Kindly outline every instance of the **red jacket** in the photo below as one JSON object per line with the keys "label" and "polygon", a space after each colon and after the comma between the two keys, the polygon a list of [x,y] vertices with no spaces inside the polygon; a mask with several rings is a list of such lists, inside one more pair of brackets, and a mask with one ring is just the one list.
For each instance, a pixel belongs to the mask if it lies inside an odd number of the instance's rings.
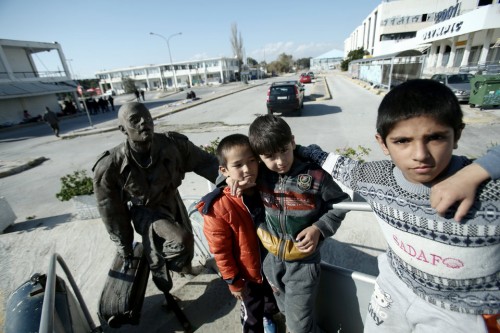
{"label": "red jacket", "polygon": [[[230,190],[227,186],[222,192],[218,189],[203,198],[197,207],[204,218],[204,225],[203,230],[209,245],[210,252],[214,254],[215,260],[223,279],[227,282],[231,291],[242,291],[245,281],[250,281],[262,283],[261,264],[259,246],[259,242],[253,220],[241,198],[231,196]],[[210,199],[218,195],[213,201]]]}

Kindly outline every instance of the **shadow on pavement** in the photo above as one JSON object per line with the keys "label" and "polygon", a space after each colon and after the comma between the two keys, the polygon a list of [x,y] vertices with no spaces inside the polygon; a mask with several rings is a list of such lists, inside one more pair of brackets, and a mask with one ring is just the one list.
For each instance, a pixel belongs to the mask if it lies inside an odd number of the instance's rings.
{"label": "shadow on pavement", "polygon": [[29,232],[39,228],[43,228],[45,230],[49,230],[54,228],[58,225],[68,222],[74,221],[73,214],[63,214],[61,215],[53,216],[42,218],[36,218],[21,222],[16,223],[6,228],[3,233],[5,234],[15,232],[21,232],[19,233]]}

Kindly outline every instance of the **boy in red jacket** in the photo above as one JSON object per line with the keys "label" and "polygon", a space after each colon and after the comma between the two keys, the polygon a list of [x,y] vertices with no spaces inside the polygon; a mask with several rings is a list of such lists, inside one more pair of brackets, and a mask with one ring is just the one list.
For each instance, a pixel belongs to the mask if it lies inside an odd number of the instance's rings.
{"label": "boy in red jacket", "polygon": [[[224,189],[218,188],[203,197],[197,207],[204,218],[204,233],[223,279],[227,282],[231,292],[237,299],[241,300],[241,320],[243,327],[243,332],[248,333],[260,332],[273,333],[277,331],[272,320],[272,315],[278,312],[272,291],[262,273],[260,242],[256,233],[256,222],[263,217],[264,212],[261,199],[255,188],[251,188],[244,191],[241,197],[232,196],[228,186]],[[219,161],[219,170],[225,176],[235,180],[242,181],[255,182],[258,172],[259,165],[258,158],[251,150],[247,135],[239,134],[233,134],[222,139],[217,149],[217,157]]]}

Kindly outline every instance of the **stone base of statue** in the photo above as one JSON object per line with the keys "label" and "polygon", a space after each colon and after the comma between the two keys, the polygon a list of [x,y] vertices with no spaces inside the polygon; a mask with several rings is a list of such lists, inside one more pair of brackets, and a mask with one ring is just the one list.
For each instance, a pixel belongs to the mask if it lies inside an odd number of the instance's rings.
{"label": "stone base of statue", "polygon": [[78,219],[83,220],[96,219],[101,217],[97,209],[96,199],[94,195],[83,195],[77,196],[72,198],[71,200],[75,209],[75,215]]}

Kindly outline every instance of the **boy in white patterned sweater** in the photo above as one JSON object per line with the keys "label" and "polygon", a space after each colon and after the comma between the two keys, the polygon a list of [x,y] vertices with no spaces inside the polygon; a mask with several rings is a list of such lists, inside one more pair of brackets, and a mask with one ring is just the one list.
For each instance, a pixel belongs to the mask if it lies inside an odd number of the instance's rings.
{"label": "boy in white patterned sweater", "polygon": [[500,262],[498,254],[500,249],[500,182],[490,180],[480,185],[472,208],[460,224],[453,220],[453,213],[441,217],[429,204],[430,187],[471,163],[470,159],[452,155],[464,126],[460,106],[453,93],[445,86],[432,80],[412,80],[398,86],[385,96],[378,110],[376,138],[385,154],[393,160],[362,163],[331,153],[323,152],[318,146],[298,147],[299,156],[310,159],[319,164],[337,180],[364,197],[373,209],[388,245],[387,253],[379,256],[379,274],[369,307],[364,332],[487,332],[482,315],[498,314],[500,306]]}

